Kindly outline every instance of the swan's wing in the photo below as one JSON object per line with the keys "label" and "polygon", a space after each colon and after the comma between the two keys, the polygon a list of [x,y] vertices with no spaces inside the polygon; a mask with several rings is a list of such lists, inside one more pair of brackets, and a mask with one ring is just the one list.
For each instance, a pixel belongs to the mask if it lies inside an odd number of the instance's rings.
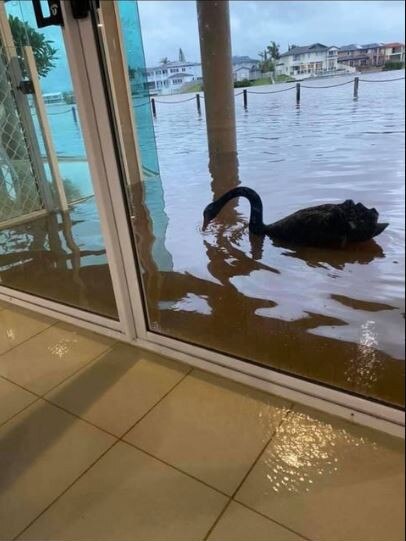
{"label": "swan's wing", "polygon": [[384,230],[378,226],[379,212],[374,208],[367,208],[361,203],[356,204],[351,200],[347,200],[339,206],[343,212],[348,226],[348,240],[357,242],[369,240],[378,234]]}
{"label": "swan's wing", "polygon": [[345,243],[347,238],[347,223],[345,215],[338,205],[328,204],[315,207],[310,207],[296,212],[269,226],[268,231],[271,237],[298,244],[320,245],[339,244]]}

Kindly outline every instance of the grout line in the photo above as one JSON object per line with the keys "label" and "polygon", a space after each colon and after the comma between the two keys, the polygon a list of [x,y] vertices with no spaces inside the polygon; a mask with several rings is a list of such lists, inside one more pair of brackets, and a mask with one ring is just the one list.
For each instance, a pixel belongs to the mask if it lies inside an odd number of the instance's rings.
{"label": "grout line", "polygon": [[224,507],[209,529],[207,533],[202,540],[206,541],[212,532],[223,516],[232,502],[232,498],[229,498]]}
{"label": "grout line", "polygon": [[0,374],[0,378],[3,379],[8,382],[31,394],[32,394],[38,398],[41,398],[41,395],[40,395],[34,391],[31,390],[25,387],[21,384],[12,380],[5,376]]}
{"label": "grout line", "polygon": [[253,469],[256,465],[270,443],[282,425],[289,416],[291,414],[294,402],[291,402],[286,413],[279,422],[257,456],[244,476],[232,494],[230,498],[234,499],[236,495],[242,486]]}
{"label": "grout line", "polygon": [[29,523],[29,524],[22,529],[17,535],[13,537],[13,541],[17,540],[25,531],[29,529],[34,522],[35,522],[53,505],[67,492],[98,462],[120,441],[116,437],[116,440],[96,459],[81,473],[76,477],[72,483],[71,483],[55,498],[33,519]]}
{"label": "grout line", "polygon": [[33,335],[14,345],[5,351],[3,351],[0,355],[0,361],[2,356],[7,354],[11,351],[20,346],[24,344],[30,340],[36,337],[42,333],[46,331],[57,324],[58,322],[59,321],[55,321],[48,326],[33,334]]}
{"label": "grout line", "polygon": [[40,397],[35,397],[34,400],[12,415],[9,418],[4,421],[0,423],[0,430],[2,429],[4,425],[5,425],[12,420],[21,413],[25,411],[28,408],[39,401],[40,399]]}
{"label": "grout line", "polygon": [[220,494],[228,499],[231,499],[230,495],[213,486],[199,478],[198,478],[193,475],[168,462],[163,459],[156,456],[142,448],[141,448],[130,442],[120,439],[119,441],[124,444],[128,445],[132,447],[138,451],[141,452],[176,471],[198,482]]}
{"label": "grout line", "polygon": [[159,404],[176,388],[178,387],[191,372],[193,368],[190,368],[183,376],[180,380],[173,385],[162,397],[137,420],[134,424],[121,435],[119,439],[121,440],[139,423]]}
{"label": "grout line", "polygon": [[264,518],[271,522],[276,524],[281,527],[291,532],[307,541],[313,541],[309,538],[288,526],[272,518],[252,507],[238,500],[233,499],[233,501]]}
{"label": "grout line", "polygon": [[45,399],[45,396],[53,391],[65,383],[71,378],[75,376],[80,372],[86,368],[92,363],[97,361],[104,355],[112,351],[114,345],[112,345],[107,347],[107,349],[93,357],[82,365],[75,371],[69,375],[42,394],[40,396]]}

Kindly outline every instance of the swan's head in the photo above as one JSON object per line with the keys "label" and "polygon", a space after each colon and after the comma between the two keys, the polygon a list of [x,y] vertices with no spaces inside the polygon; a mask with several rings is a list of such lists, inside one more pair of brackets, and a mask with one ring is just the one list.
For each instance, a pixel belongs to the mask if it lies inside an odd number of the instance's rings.
{"label": "swan's head", "polygon": [[216,217],[219,212],[221,207],[214,202],[206,206],[206,207],[203,212],[203,225],[202,227],[203,231],[207,228],[208,224]]}

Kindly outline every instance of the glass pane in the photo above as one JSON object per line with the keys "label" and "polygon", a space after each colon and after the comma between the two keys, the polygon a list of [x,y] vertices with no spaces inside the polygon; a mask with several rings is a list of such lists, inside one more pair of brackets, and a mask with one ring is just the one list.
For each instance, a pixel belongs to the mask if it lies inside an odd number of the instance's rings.
{"label": "glass pane", "polygon": [[[198,10],[206,5],[199,24],[195,1],[118,1],[129,72],[137,70],[143,100],[148,89],[157,111],[154,118],[146,105],[144,118],[139,118],[137,90],[133,89],[133,112],[144,169],[144,153],[158,151],[159,173],[153,181],[144,174],[144,198],[129,197],[131,213],[144,218],[134,222],[149,328],[155,332],[238,357],[257,364],[398,406],[404,406],[404,80],[404,71],[362,74],[358,100],[353,99],[355,68],[348,62],[339,62],[340,48],[318,43],[288,50],[288,41],[295,38],[289,2],[280,3],[276,12],[272,2],[252,2],[256,9],[248,9],[248,2],[231,2],[229,15],[220,12],[227,3],[197,2]],[[289,240],[267,235],[252,222],[249,228],[250,204],[246,197],[231,200],[203,231],[203,209],[211,202],[239,184],[255,190],[262,199],[264,224],[272,223],[298,210],[327,203],[339,204],[348,199],[379,210],[381,222],[389,222],[388,229],[372,240],[343,244],[341,236],[325,247],[300,244],[301,226]],[[292,32],[280,46],[258,38],[247,28],[256,28],[259,20],[277,20]],[[316,5],[321,16],[343,14],[336,1]],[[224,38],[230,15],[234,56]],[[345,214],[345,234],[351,241],[352,220]],[[336,226],[319,226],[309,227],[315,236]],[[297,105],[296,80],[301,80],[301,102]],[[380,4],[380,20],[390,16],[384,4]],[[152,222],[154,236],[145,236]],[[352,31],[356,36],[357,27],[354,19]],[[152,122],[157,143],[152,138]]]}
{"label": "glass pane", "polygon": [[[1,118],[0,159],[0,283],[6,286],[112,318],[118,318],[111,280],[93,189],[69,68],[60,27],[37,28],[32,3],[24,1],[10,1],[0,7],[3,33],[0,37],[0,114]],[[32,74],[26,58],[25,46],[32,47],[48,124],[57,161],[56,167],[62,180],[69,207],[65,212],[58,197],[55,172],[50,165],[51,152],[45,144],[43,128],[39,120],[39,108],[28,84]],[[47,3],[41,2],[46,15]],[[25,84],[26,92],[20,89]]]}

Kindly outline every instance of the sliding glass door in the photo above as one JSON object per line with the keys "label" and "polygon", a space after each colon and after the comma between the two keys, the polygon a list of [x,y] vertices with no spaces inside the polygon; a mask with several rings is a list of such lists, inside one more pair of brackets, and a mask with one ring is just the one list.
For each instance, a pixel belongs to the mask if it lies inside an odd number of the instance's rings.
{"label": "sliding glass door", "polygon": [[[32,1],[0,2],[1,33],[0,38],[0,282],[2,286],[27,293],[113,319],[119,319],[93,186],[81,125],[81,112],[77,105],[61,25],[39,28]],[[39,6],[46,13],[47,4],[43,2]]]}

